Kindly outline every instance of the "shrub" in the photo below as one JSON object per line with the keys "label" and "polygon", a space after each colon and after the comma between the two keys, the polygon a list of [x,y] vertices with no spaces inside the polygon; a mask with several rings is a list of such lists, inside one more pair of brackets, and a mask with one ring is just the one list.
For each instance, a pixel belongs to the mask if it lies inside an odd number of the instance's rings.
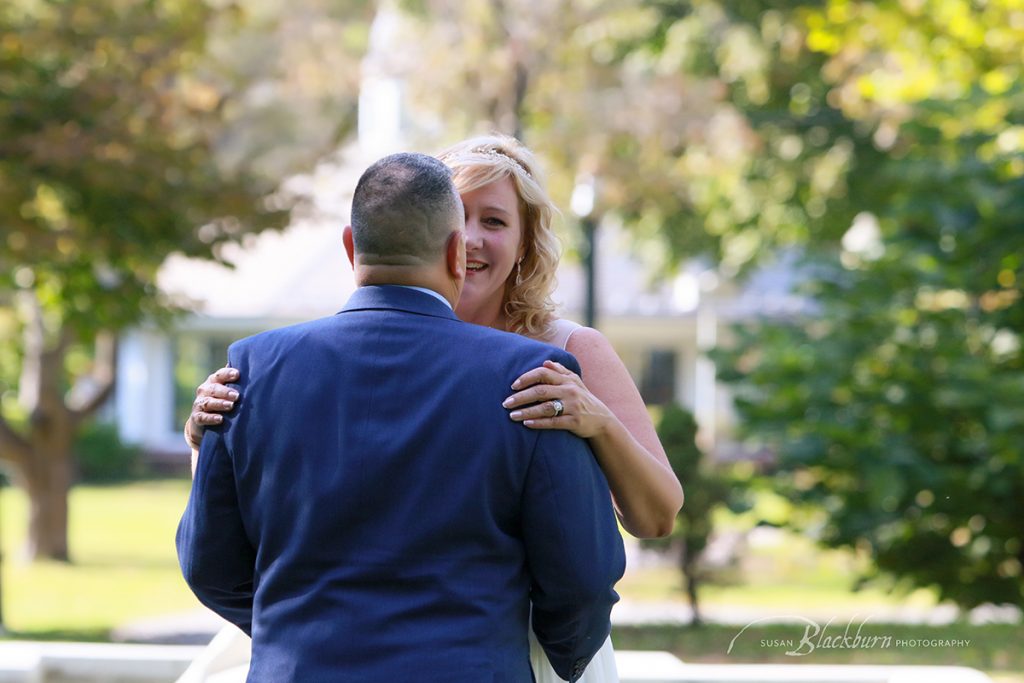
{"label": "shrub", "polygon": [[76,454],[80,480],[87,482],[107,482],[131,479],[142,474],[142,461],[140,449],[123,443],[119,437],[116,425],[109,423],[93,421],[85,425],[79,432],[74,449]]}

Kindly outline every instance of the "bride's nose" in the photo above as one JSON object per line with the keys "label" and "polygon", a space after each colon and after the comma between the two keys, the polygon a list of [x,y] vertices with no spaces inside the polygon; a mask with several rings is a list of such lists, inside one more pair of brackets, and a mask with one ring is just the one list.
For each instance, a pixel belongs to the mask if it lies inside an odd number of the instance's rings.
{"label": "bride's nose", "polygon": [[465,224],[466,236],[466,246],[467,250],[480,249],[483,243],[482,234],[478,221],[468,217]]}

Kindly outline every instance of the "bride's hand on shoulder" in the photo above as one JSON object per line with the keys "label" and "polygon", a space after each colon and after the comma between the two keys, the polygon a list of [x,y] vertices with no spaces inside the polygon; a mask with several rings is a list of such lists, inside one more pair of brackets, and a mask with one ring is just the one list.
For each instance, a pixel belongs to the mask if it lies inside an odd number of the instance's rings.
{"label": "bride's hand on shoulder", "polygon": [[226,385],[239,379],[239,373],[235,368],[224,367],[211,374],[196,390],[196,398],[192,406],[192,411],[185,425],[185,440],[192,448],[198,449],[206,426],[220,424],[223,420],[223,414],[232,410],[239,396],[237,391]]}
{"label": "bride's hand on shoulder", "polygon": [[510,418],[532,429],[560,429],[570,431],[582,438],[590,438],[600,435],[615,418],[605,404],[586,387],[579,375],[557,362],[548,360],[540,367],[529,371],[518,377],[511,387],[516,391],[503,402],[503,406],[510,411]]}

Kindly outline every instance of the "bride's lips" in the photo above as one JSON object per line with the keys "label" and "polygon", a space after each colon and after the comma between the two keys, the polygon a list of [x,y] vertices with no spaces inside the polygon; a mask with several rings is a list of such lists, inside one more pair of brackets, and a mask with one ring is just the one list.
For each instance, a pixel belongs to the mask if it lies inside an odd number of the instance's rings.
{"label": "bride's lips", "polygon": [[467,262],[467,274],[472,274],[479,273],[485,270],[489,267],[488,264],[478,261],[471,260]]}

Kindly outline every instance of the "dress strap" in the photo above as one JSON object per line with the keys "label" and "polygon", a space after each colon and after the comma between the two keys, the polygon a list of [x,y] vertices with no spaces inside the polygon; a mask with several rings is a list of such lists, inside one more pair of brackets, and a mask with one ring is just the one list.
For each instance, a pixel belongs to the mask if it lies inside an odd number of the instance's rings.
{"label": "dress strap", "polygon": [[566,350],[569,339],[576,330],[580,329],[582,325],[566,319],[555,319],[550,326],[551,332],[549,336],[545,341],[550,344]]}

